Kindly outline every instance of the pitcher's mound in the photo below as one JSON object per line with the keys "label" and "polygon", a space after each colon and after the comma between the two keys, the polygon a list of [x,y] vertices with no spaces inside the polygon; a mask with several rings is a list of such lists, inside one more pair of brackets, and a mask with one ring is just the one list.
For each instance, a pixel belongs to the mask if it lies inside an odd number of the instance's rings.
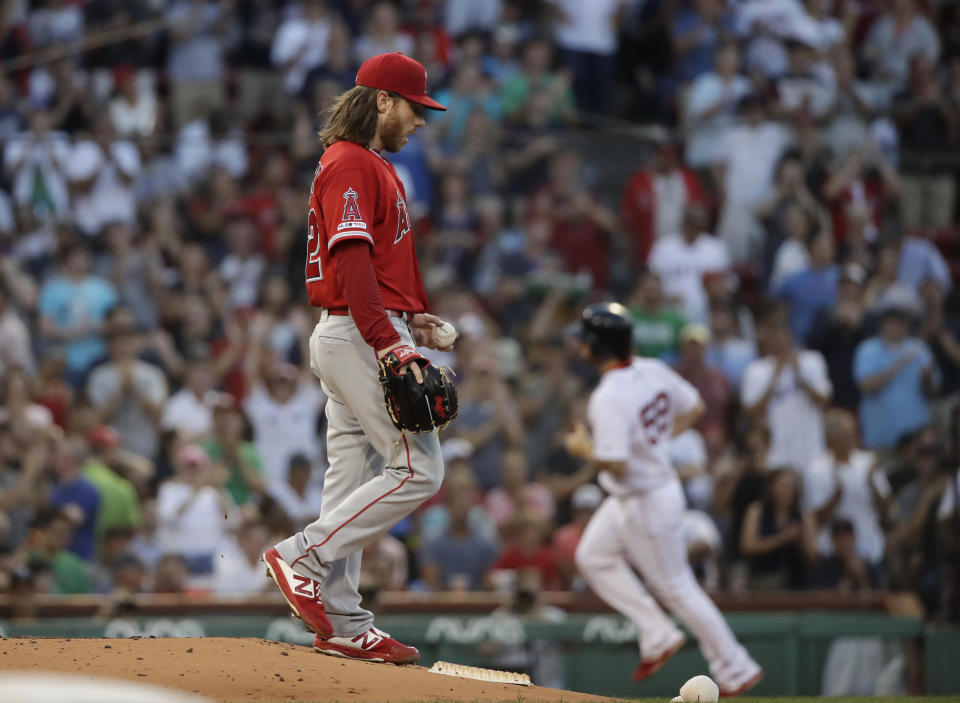
{"label": "pitcher's mound", "polygon": [[130,680],[197,693],[228,703],[325,703],[342,702],[387,703],[449,701],[489,701],[598,702],[610,699],[565,691],[475,681],[433,674],[421,667],[366,663],[329,657],[314,652],[311,648],[257,639],[235,638],[145,639],[44,639],[11,638],[0,641],[0,670],[61,672]]}

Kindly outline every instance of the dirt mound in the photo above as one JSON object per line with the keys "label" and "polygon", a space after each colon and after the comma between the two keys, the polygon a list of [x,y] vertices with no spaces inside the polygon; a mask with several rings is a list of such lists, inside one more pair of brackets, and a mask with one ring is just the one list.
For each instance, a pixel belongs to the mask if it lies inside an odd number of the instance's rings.
{"label": "dirt mound", "polygon": [[519,701],[568,702],[609,701],[600,697],[542,688],[488,683],[433,674],[422,667],[401,667],[344,660],[317,654],[311,648],[257,639],[231,638],[151,639],[26,639],[10,638],[0,641],[0,670],[67,672],[117,678],[180,689],[230,703],[286,703],[290,702],[321,703],[345,702],[396,703],[408,701]]}

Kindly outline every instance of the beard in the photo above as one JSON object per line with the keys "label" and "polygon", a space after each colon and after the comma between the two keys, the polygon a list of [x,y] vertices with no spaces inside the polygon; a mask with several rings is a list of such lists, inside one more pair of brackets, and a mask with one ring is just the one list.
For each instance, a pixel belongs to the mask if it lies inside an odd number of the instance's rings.
{"label": "beard", "polygon": [[385,119],[381,128],[380,138],[384,149],[392,153],[397,153],[403,148],[406,135],[399,117],[392,116]]}

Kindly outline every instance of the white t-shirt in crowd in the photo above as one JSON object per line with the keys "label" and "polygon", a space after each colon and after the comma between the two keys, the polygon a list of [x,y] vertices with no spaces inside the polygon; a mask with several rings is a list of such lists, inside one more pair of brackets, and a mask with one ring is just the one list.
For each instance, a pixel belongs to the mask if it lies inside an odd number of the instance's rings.
{"label": "white t-shirt in crowd", "polygon": [[322,485],[317,485],[312,482],[308,483],[304,496],[300,496],[290,485],[287,481],[281,481],[270,486],[269,493],[280,505],[291,520],[296,530],[301,530],[308,524],[316,520],[320,513],[322,502]]}
{"label": "white t-shirt in crowd", "polygon": [[297,94],[303,89],[307,74],[313,69],[323,65],[327,59],[327,46],[330,34],[330,22],[325,17],[315,21],[309,21],[304,17],[297,16],[287,19],[278,29],[272,45],[270,58],[274,65],[281,66],[293,61],[286,69],[284,85],[288,93]]}
{"label": "white t-shirt in crowd", "polygon": [[[699,75],[693,82],[687,97],[685,115],[689,130],[686,149],[686,161],[689,166],[700,168],[713,165],[719,161],[722,155],[719,148],[720,141],[724,133],[735,122],[737,106],[741,98],[750,92],[750,83],[744,76],[736,75],[725,81],[716,73],[710,72]],[[703,114],[722,102],[723,108],[709,117],[703,117]]]}
{"label": "white t-shirt in crowd", "polygon": [[280,404],[271,397],[264,386],[258,384],[252,388],[244,403],[244,408],[253,428],[254,442],[262,458],[265,478],[268,488],[286,482],[289,461],[295,454],[302,453],[313,462],[319,458],[321,446],[317,431],[318,419],[327,399],[317,383],[300,380],[293,396],[284,404]]}
{"label": "white t-shirt in crowd", "polygon": [[635,357],[628,366],[612,369],[606,372],[588,402],[587,417],[593,441],[594,458],[600,461],[626,462],[626,475],[619,478],[605,471],[600,474],[599,483],[610,495],[622,495],[637,492],[647,492],[677,479],[669,456],[675,416],[693,410],[701,398],[696,389],[661,361]]}
{"label": "white t-shirt in crowd", "polygon": [[[124,140],[113,141],[109,145],[109,157],[98,143],[90,140],[83,140],[74,144],[67,172],[71,182],[86,181],[95,176],[91,190],[85,193],[79,193],[74,197],[73,210],[74,221],[87,236],[98,235],[106,224],[113,222],[121,222],[132,225],[136,223],[137,210],[134,183],[141,170],[140,154],[134,143]],[[122,179],[121,173],[125,175],[127,180]]]}
{"label": "white t-shirt in crowd", "polygon": [[[237,511],[228,511],[227,517],[223,514],[217,490],[209,485],[196,490],[188,484],[173,480],[168,480],[160,485],[157,497],[157,543],[164,553],[172,553],[189,556],[209,555],[215,553],[227,534],[227,530],[235,523],[239,515]],[[189,505],[178,515],[178,510],[189,501]]]}
{"label": "white t-shirt in crowd", "polygon": [[186,436],[195,437],[205,437],[212,429],[213,414],[209,406],[191,390],[183,388],[168,399],[164,407],[161,420],[161,427],[165,430],[176,430]]}
{"label": "white t-shirt in crowd", "polygon": [[[792,367],[786,365],[774,382],[776,361],[769,356],[750,362],[745,371],[741,383],[741,400],[744,406],[753,406],[762,398],[772,382],[776,385],[767,408],[767,420],[771,433],[771,446],[768,456],[768,465],[772,468],[790,466],[802,476],[812,461],[825,451],[822,411],[800,386]],[[797,365],[803,379],[820,394],[831,395],[832,389],[825,361],[819,352],[799,349]]]}
{"label": "white t-shirt in crowd", "polygon": [[774,171],[781,155],[791,140],[786,129],[777,123],[768,121],[754,126],[745,123],[729,128],[720,140],[718,158],[726,165],[724,183],[727,203],[749,206],[754,206],[766,197],[772,187]]}
{"label": "white t-shirt in crowd", "polygon": [[[803,496],[805,509],[815,511],[821,508],[832,498],[839,482],[842,487],[842,496],[830,520],[847,519],[854,525],[857,554],[866,561],[876,563],[882,560],[885,544],[884,535],[868,483],[868,478],[876,457],[871,451],[856,450],[852,453],[847,462],[839,465],[832,453],[826,452],[812,462],[803,476]],[[818,548],[821,555],[828,556],[832,554],[831,530],[829,522],[820,529],[818,537]],[[890,486],[884,473],[878,470],[874,472],[872,482],[877,492],[882,496],[890,496]]]}
{"label": "white t-shirt in crowd", "polygon": [[555,26],[555,35],[557,42],[562,48],[574,51],[611,55],[616,51],[617,43],[615,21],[616,13],[623,0],[591,0],[587,2],[580,0],[550,0],[568,19],[558,21]]}
{"label": "white t-shirt in crowd", "polygon": [[726,272],[730,270],[730,259],[724,242],[706,233],[702,233],[690,245],[679,235],[673,235],[656,240],[649,257],[649,267],[660,276],[665,294],[681,301],[685,316],[691,321],[705,321],[707,314],[707,299],[703,284],[703,274],[710,272]]}

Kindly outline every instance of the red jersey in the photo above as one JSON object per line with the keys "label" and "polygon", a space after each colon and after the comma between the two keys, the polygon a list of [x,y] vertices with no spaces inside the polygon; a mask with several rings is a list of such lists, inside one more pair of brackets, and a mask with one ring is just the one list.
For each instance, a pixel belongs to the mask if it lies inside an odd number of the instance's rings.
{"label": "red jersey", "polygon": [[338,282],[335,261],[329,252],[341,242],[362,239],[371,245],[371,259],[385,309],[414,313],[426,311],[427,303],[415,250],[403,185],[392,165],[373,150],[348,141],[338,141],[331,145],[320,158],[309,197],[306,284],[310,304],[315,307],[342,308],[347,306],[345,295]]}

